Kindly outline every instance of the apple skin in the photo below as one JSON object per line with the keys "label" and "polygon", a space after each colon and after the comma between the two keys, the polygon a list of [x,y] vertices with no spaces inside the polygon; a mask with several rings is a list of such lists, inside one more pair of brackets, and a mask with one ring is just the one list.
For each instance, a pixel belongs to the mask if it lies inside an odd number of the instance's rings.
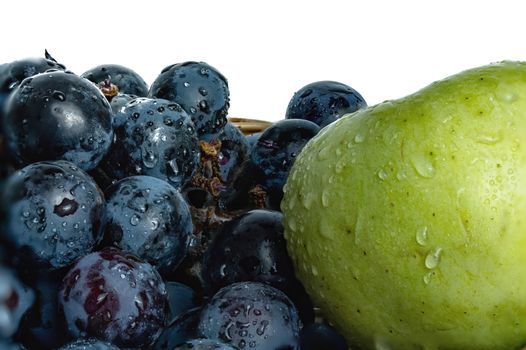
{"label": "apple skin", "polygon": [[398,100],[390,101],[347,115],[325,128],[306,145],[296,160],[289,176],[281,206],[284,216],[287,244],[298,276],[327,319],[345,336],[353,349],[426,350],[519,349],[526,341],[526,63],[505,61],[465,71],[434,83],[414,94]]}

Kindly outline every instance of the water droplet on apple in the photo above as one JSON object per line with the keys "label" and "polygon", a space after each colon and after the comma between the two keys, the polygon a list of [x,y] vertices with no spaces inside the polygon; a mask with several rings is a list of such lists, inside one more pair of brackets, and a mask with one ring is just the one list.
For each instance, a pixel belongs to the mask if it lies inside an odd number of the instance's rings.
{"label": "water droplet on apple", "polygon": [[442,247],[436,247],[436,248],[430,251],[427,255],[425,259],[425,266],[429,269],[433,269],[437,267],[439,265],[442,251]]}
{"label": "water droplet on apple", "polygon": [[322,206],[324,207],[328,207],[329,205],[329,195],[328,191],[324,190],[322,193],[321,198]]}
{"label": "water droplet on apple", "polygon": [[426,245],[428,237],[428,230],[427,226],[422,226],[424,227],[419,228],[416,233],[416,240],[419,245],[424,246]]}
{"label": "water droplet on apple", "polygon": [[496,144],[502,140],[501,136],[500,135],[496,135],[482,134],[484,135],[479,135],[476,141],[477,142],[483,144],[489,145],[493,145]]}
{"label": "water droplet on apple", "polygon": [[504,84],[502,84],[496,89],[495,94],[496,98],[502,102],[507,103],[511,103],[517,100],[517,95],[514,91],[510,89],[510,87]]}
{"label": "water droplet on apple", "polygon": [[[296,205],[296,200],[297,200],[296,196],[290,196],[287,205],[288,209],[292,211]],[[287,187],[288,186],[284,186],[284,194],[285,192],[285,187]]]}
{"label": "water droplet on apple", "polygon": [[388,176],[387,172],[383,169],[380,169],[377,174],[378,178],[382,180],[386,180]]}
{"label": "water droplet on apple", "polygon": [[329,152],[327,147],[323,147],[318,153],[317,156],[318,160],[326,160],[329,156]]}
{"label": "water droplet on apple", "polygon": [[365,217],[366,215],[363,210],[360,210],[357,217],[354,230],[355,238],[355,244],[359,244],[362,233],[366,225],[366,221]]}
{"label": "water droplet on apple", "polygon": [[382,337],[376,337],[374,340],[374,344],[375,350],[392,350],[392,348],[386,339]]}
{"label": "water droplet on apple", "polygon": [[329,239],[332,239],[334,234],[332,227],[328,224],[326,220],[321,220],[319,226],[319,231],[321,235],[322,236]]}
{"label": "water droplet on apple", "polygon": [[345,162],[342,160],[340,160],[336,163],[335,167],[335,171],[337,174],[341,173],[345,165]]}
{"label": "water droplet on apple", "polygon": [[359,133],[355,135],[354,140],[355,143],[362,143],[365,139],[365,135]]}
{"label": "water droplet on apple", "polygon": [[291,231],[296,231],[296,227],[297,228],[295,219],[292,216],[288,218],[287,223],[288,226]]}
{"label": "water droplet on apple", "polygon": [[314,194],[313,196],[312,192],[309,192],[304,194],[301,200],[302,204],[303,205],[305,209],[310,209],[313,201],[314,199]]}
{"label": "water droplet on apple", "polygon": [[397,172],[396,176],[399,181],[401,181],[405,179],[406,179],[407,175],[405,171],[406,170],[401,169]]}
{"label": "water droplet on apple", "polygon": [[318,271],[315,266],[311,266],[311,271],[313,276],[318,276],[319,272],[318,274]]}
{"label": "water droplet on apple", "polygon": [[414,168],[418,175],[422,177],[429,178],[433,177],[435,173],[435,169],[433,165],[429,159],[422,155],[414,155],[411,159],[412,164]]}
{"label": "water droplet on apple", "polygon": [[434,272],[430,272],[426,274],[425,274],[423,278],[423,280],[426,285],[430,283],[431,279],[434,274]]}

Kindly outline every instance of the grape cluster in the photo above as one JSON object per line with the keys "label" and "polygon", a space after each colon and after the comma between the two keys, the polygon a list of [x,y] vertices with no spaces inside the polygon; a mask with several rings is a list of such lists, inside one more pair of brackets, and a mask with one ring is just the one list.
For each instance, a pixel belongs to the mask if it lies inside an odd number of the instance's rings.
{"label": "grape cluster", "polygon": [[284,119],[255,134],[246,135],[228,119],[230,96],[227,80],[217,69],[204,62],[182,62],[165,67],[150,87],[134,70],[117,64],[99,65],[79,75],[70,71],[46,52],[44,58],[28,58],[0,65],[0,192],[0,349],[283,349],[346,348],[345,342],[335,330],[315,316],[315,308],[297,278],[286,248],[280,204],[289,170],[305,144],[319,132],[320,128],[347,112],[366,106],[364,99],[348,86],[334,82],[320,82],[308,85],[293,96]]}

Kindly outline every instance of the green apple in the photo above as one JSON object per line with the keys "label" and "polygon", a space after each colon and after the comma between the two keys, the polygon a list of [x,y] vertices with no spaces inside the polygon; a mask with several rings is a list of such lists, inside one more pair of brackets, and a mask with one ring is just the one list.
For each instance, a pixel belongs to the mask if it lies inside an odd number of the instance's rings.
{"label": "green apple", "polygon": [[517,349],[526,343],[526,63],[506,61],[466,71],[437,82],[405,98],[386,102],[346,116],[325,128],[300,153],[289,176],[282,205],[287,243],[299,278],[329,321],[335,325],[355,349],[502,350]]}

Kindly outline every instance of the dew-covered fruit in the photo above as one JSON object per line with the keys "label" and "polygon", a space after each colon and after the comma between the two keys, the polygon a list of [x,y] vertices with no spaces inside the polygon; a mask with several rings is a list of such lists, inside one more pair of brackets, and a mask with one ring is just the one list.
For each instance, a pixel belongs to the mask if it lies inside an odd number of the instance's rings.
{"label": "dew-covered fruit", "polygon": [[16,251],[15,260],[25,266],[56,269],[68,265],[91,251],[100,240],[104,221],[104,195],[92,179],[74,164],[66,161],[33,163],[14,173],[7,181],[2,203],[5,219],[5,228],[0,234]]}
{"label": "dew-covered fruit", "polygon": [[131,94],[118,93],[118,94],[111,99],[110,103],[112,110],[114,114],[118,112],[129,102],[134,99],[138,98],[139,96]]}
{"label": "dew-covered fruit", "polygon": [[164,180],[148,176],[133,176],[120,180],[105,191],[107,201],[106,210],[106,222],[104,234],[104,244],[115,246],[122,250],[130,252],[153,265],[160,271],[168,271],[176,268],[185,256],[193,229],[190,211],[180,192]]}
{"label": "dew-covered fruit", "polygon": [[220,179],[222,183],[228,186],[239,172],[242,165],[248,159],[249,147],[247,139],[237,127],[228,121],[218,134],[208,134],[201,136],[201,140],[209,142],[218,141],[220,142],[220,146],[217,155]]}
{"label": "dew-covered fruit", "polygon": [[317,125],[310,121],[299,119],[286,119],[277,122],[268,127],[260,136],[257,140],[251,151],[250,160],[254,165],[260,177],[259,183],[263,186],[269,197],[270,207],[279,210],[281,200],[283,196],[283,188],[296,157],[308,141],[317,134],[320,129]]}
{"label": "dew-covered fruit", "polygon": [[308,84],[296,92],[291,99],[287,108],[286,115],[286,119],[303,119],[311,121],[322,127],[326,126],[346,114],[354,112],[359,109],[367,107],[367,104],[363,97],[354,89],[347,85],[340,82],[332,81],[319,81]]}
{"label": "dew-covered fruit", "polygon": [[223,224],[214,234],[205,254],[202,273],[208,293],[212,295],[221,288],[236,282],[249,281],[256,281],[270,284],[277,288],[286,289],[287,285],[295,280],[293,267],[287,253],[285,240],[283,234],[282,214],[278,211],[266,210],[261,209],[249,211]]}
{"label": "dew-covered fruit", "polygon": [[269,284],[285,292],[295,305],[303,322],[312,322],[314,318],[313,306],[303,287],[295,277],[292,263],[287,253],[286,244],[283,234],[283,218],[281,212],[263,209],[258,209],[244,213],[225,223],[213,233],[204,256],[202,274],[205,290],[211,296],[221,288],[233,283],[245,281],[255,281]]}
{"label": "dew-covered fruit", "polygon": [[80,259],[70,270],[64,279],[59,294],[59,301],[63,310],[69,332],[76,337],[93,337],[110,342],[120,347],[131,348],[147,348],[155,341],[167,321],[168,314],[167,295],[164,282],[153,266],[140,260],[131,254],[112,248],[105,248],[101,251],[89,254]]}
{"label": "dew-covered fruit", "polygon": [[104,64],[92,68],[82,74],[81,77],[85,78],[97,85],[104,84],[104,80],[109,80],[110,83],[115,85],[120,93],[136,95],[136,96],[145,97],[148,93],[148,86],[142,77],[135,71],[127,67],[116,64]]}
{"label": "dew-covered fruit", "polygon": [[526,253],[526,150],[524,140],[526,132],[526,63],[505,61],[466,71],[436,82],[405,98],[386,102],[343,117],[325,128],[302,150],[291,170],[282,206],[287,247],[296,268],[296,274],[326,318],[347,340],[351,348],[407,350],[422,349],[504,350],[521,348],[526,342]]}
{"label": "dew-covered fruit", "polygon": [[169,306],[170,310],[170,319],[173,319],[198,306],[197,300],[197,296],[192,288],[184,284],[178,282],[170,281],[166,281],[165,284],[168,297]]}
{"label": "dew-covered fruit", "polygon": [[60,70],[64,71],[66,69],[64,65],[59,63],[46,51],[45,53],[45,57],[31,57],[18,60],[0,65],[0,94],[4,93],[8,93],[15,89],[24,79],[49,70]]}
{"label": "dew-covered fruit", "polygon": [[113,136],[112,121],[112,111],[109,103],[97,87],[87,80],[73,74],[59,71],[53,71],[36,75],[25,79],[19,85],[11,94],[6,104],[3,126],[6,146],[18,164],[23,165],[38,161],[53,160],[69,160],[84,170],[90,170],[96,167],[110,147]]}
{"label": "dew-covered fruit", "polygon": [[215,134],[219,132],[227,122],[227,117],[229,106],[229,91],[227,79],[216,69],[204,62],[196,62],[191,61],[175,64],[165,67],[150,87],[149,96],[173,101],[180,105],[190,116],[195,125],[199,136],[206,134]]}
{"label": "dew-covered fruit", "polygon": [[10,94],[25,78],[51,70],[66,70],[65,66],[59,63],[46,51],[45,57],[37,57],[27,58],[7,63],[0,64],[0,118],[3,118],[5,101]]}
{"label": "dew-covered fruit", "polygon": [[28,282],[35,294],[35,302],[22,320],[20,328],[15,337],[16,340],[20,342],[29,349],[49,350],[57,348],[73,340],[66,330],[64,319],[59,309],[59,303],[57,295],[61,282],[67,271],[67,267],[62,269],[44,272],[36,270],[26,271],[24,277]]}
{"label": "dew-covered fruit", "polygon": [[201,320],[198,326],[199,334],[204,338],[220,340],[230,345],[240,348],[248,348],[256,350],[264,350],[287,349],[295,350],[299,349],[299,333],[301,325],[296,309],[288,297],[281,291],[264,283],[256,282],[242,282],[229,285],[219,290],[203,308],[201,315]]}
{"label": "dew-covered fruit", "polygon": [[177,189],[182,188],[190,181],[199,164],[199,146],[194,124],[186,112],[176,103],[164,99],[138,98],[129,102],[115,114],[114,123],[116,137],[108,154],[100,166],[112,180],[119,180],[132,175],[146,175],[155,177],[165,180]]}
{"label": "dew-covered fruit", "polygon": [[166,325],[152,348],[155,350],[173,350],[174,347],[185,342],[199,337],[197,331],[197,327],[200,321],[201,307],[195,307],[179,315]]}

